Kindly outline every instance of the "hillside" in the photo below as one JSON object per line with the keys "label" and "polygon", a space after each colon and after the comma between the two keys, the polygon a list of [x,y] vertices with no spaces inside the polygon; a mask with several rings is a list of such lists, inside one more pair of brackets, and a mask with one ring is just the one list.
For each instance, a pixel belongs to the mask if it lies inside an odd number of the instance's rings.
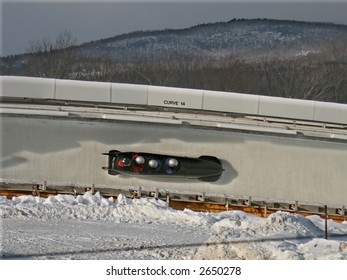
{"label": "hillside", "polygon": [[245,55],[252,57],[262,55],[267,55],[271,52],[275,52],[278,55],[297,55],[322,51],[329,43],[343,37],[347,37],[347,26],[324,23],[255,19],[257,20],[233,20],[226,22],[203,24],[184,29],[175,29],[155,31],[140,31],[117,36],[84,44],[78,47],[77,50],[86,56],[91,57],[106,55],[118,61],[132,61],[147,55],[153,55],[157,56],[169,52],[199,53],[205,55],[210,58],[220,58],[230,54]]}
{"label": "hillside", "polygon": [[90,42],[79,45],[75,45],[72,35],[66,32],[61,34],[55,42],[40,41],[32,43],[27,54],[0,58],[0,75],[38,76],[42,77],[142,84],[236,92],[343,103],[347,103],[347,26],[328,23],[305,22],[261,19],[249,20],[233,20],[226,22],[203,24],[183,29],[171,29],[152,31],[139,31]]}

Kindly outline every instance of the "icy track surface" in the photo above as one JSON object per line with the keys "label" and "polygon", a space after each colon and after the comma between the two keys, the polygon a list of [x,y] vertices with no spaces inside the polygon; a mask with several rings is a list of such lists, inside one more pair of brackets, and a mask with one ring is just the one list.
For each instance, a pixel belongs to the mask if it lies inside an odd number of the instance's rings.
{"label": "icy track surface", "polygon": [[230,211],[217,214],[193,212],[189,210],[179,211],[169,208],[165,202],[146,198],[131,200],[120,195],[117,200],[103,198],[99,193],[87,193],[82,196],[60,195],[44,198],[29,196],[16,197],[10,200],[0,196],[0,257],[6,259],[152,259],[310,259],[347,259],[347,223],[342,224],[328,220],[329,240],[324,239],[324,221],[317,216],[304,217],[279,211],[266,218],[259,218],[240,211]]}

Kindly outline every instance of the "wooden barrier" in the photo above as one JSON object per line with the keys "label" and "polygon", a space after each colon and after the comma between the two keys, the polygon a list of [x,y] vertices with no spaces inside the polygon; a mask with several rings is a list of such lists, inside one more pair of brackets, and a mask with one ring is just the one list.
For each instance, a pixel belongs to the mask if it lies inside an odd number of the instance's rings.
{"label": "wooden barrier", "polygon": [[[198,201],[188,201],[172,199],[167,199],[169,207],[174,209],[179,210],[189,209],[196,212],[205,212],[218,213],[226,211],[242,211],[256,216],[265,218],[274,213],[280,211],[292,213],[304,216],[317,215],[323,218],[327,217],[325,213],[317,213],[305,211],[299,211],[284,209],[273,209],[265,207],[244,205],[225,204],[217,203],[213,203]],[[5,196],[9,199],[20,196],[27,195],[32,195],[41,197],[46,198],[50,196],[54,196],[60,194],[77,195],[77,192],[68,192],[48,191],[40,192],[36,189],[30,190],[8,190],[0,189],[0,196]],[[343,215],[333,215],[329,214],[327,218],[339,222],[347,221],[347,216]],[[105,194],[104,197],[107,198],[112,197],[115,199],[118,197],[115,195],[109,195]]]}

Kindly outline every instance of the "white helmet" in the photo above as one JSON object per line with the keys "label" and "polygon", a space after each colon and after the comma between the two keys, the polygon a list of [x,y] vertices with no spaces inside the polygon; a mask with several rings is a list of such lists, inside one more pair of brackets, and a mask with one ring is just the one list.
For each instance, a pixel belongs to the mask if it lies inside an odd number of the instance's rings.
{"label": "white helmet", "polygon": [[148,163],[151,168],[157,168],[158,166],[158,162],[155,160],[153,159],[148,162],[150,163]]}
{"label": "white helmet", "polygon": [[178,165],[178,161],[174,158],[170,158],[168,162],[168,165],[171,167],[176,167]]}
{"label": "white helmet", "polygon": [[145,162],[145,160],[143,156],[137,156],[135,159],[136,163],[139,164],[144,164]]}

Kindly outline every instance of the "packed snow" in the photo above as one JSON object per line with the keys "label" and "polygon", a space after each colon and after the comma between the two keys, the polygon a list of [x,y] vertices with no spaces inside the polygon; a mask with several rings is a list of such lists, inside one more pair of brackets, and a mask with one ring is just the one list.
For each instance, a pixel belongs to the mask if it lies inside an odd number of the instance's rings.
{"label": "packed snow", "polygon": [[266,218],[261,218],[239,211],[229,211],[216,214],[210,213],[195,212],[188,210],[180,211],[172,209],[163,201],[150,198],[129,199],[120,194],[116,200],[103,198],[100,194],[87,193],[75,197],[71,195],[58,195],[45,198],[30,196],[13,197],[11,201],[5,197],[0,197],[1,230],[0,234],[0,257],[9,259],[137,259],[171,260],[214,259],[264,259],[277,260],[300,259],[331,259],[336,260],[347,259],[347,223],[339,223],[329,220],[328,224],[329,240],[324,239],[324,220],[317,216],[305,217],[290,213],[278,212]]}

